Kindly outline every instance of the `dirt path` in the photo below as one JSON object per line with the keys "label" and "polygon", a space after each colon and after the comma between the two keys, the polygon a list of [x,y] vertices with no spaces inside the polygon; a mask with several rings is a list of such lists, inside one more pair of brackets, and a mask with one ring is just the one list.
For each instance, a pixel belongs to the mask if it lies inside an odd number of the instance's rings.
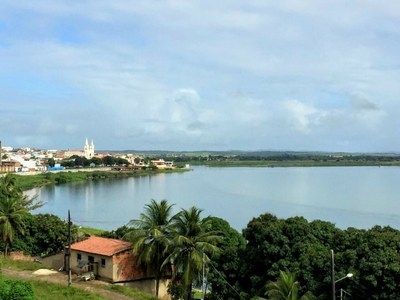
{"label": "dirt path", "polygon": [[[59,272],[47,275],[34,275],[32,271],[26,271],[3,268],[1,270],[4,275],[12,277],[25,279],[40,280],[52,283],[63,285],[68,285],[68,277],[65,273]],[[72,286],[91,292],[99,294],[109,299],[118,300],[134,300],[134,299],[115,292],[103,289],[101,286],[110,285],[110,283],[108,283],[96,280],[92,281],[78,281],[75,275],[72,278]]]}

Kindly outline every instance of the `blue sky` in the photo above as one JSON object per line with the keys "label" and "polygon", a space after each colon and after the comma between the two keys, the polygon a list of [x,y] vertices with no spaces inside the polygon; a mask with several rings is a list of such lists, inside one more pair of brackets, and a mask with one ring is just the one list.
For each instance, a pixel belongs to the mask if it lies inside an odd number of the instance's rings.
{"label": "blue sky", "polygon": [[256,1],[213,1],[209,0],[143,1],[1,1],[0,25],[0,138],[4,146],[61,149],[82,148],[86,137],[94,140],[96,149],[181,150],[307,150],[361,152],[388,152],[400,150],[400,1]]}

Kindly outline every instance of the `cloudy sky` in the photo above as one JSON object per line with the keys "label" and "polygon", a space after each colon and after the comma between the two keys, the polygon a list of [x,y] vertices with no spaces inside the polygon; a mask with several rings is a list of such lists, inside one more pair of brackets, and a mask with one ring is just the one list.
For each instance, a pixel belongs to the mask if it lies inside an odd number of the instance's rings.
{"label": "cloudy sky", "polygon": [[0,136],[3,146],[61,149],[81,149],[86,138],[94,140],[96,149],[179,150],[308,150],[362,152],[378,152],[400,151],[400,2],[359,0],[311,1],[160,0],[110,1],[103,0],[63,1],[0,1]]}

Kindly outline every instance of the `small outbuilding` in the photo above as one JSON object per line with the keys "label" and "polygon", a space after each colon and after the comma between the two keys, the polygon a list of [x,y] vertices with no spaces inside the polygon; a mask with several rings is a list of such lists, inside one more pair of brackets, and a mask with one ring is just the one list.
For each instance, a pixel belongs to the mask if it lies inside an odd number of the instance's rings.
{"label": "small outbuilding", "polygon": [[[95,278],[117,284],[133,287],[140,290],[154,295],[156,290],[156,283],[153,271],[144,267],[138,265],[137,258],[131,251],[132,243],[116,239],[113,239],[91,236],[87,239],[71,245],[71,255],[70,260],[72,272],[82,276],[87,280],[92,279],[92,274]],[[168,267],[159,286],[159,299],[167,300],[171,299],[167,292],[168,286],[171,276],[171,271]]]}
{"label": "small outbuilding", "polygon": [[120,240],[91,236],[89,238],[71,245],[71,268],[72,272],[79,274],[92,271],[97,278],[115,283],[132,281],[142,279],[145,275],[141,268],[137,267],[136,258],[131,252],[131,244],[132,243]]}

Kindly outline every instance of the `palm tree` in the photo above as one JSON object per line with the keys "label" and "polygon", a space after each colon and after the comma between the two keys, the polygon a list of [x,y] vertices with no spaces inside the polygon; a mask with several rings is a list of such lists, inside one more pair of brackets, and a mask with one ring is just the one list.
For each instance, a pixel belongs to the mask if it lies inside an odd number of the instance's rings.
{"label": "palm tree", "polygon": [[195,276],[200,274],[204,262],[206,262],[210,260],[208,255],[215,254],[219,250],[216,244],[222,238],[214,232],[210,230],[211,226],[211,219],[202,219],[200,216],[202,210],[193,207],[188,210],[182,210],[174,219],[174,228],[176,230],[172,245],[171,243],[172,251],[168,258],[165,260],[165,264],[172,259],[174,259],[176,270],[182,270],[182,281],[184,288],[184,299],[191,299],[192,283]]}
{"label": "palm tree", "polygon": [[280,275],[279,279],[275,282],[270,282],[266,285],[267,291],[265,294],[270,298],[267,299],[276,300],[310,300],[315,298],[309,291],[300,297],[299,296],[299,283],[300,282],[296,281],[295,275],[289,272],[280,271]]}
{"label": "palm tree", "polygon": [[24,218],[30,211],[43,205],[43,202],[35,202],[35,197],[29,197],[23,194],[22,190],[16,185],[16,178],[8,173],[5,177],[0,178],[0,234],[5,245],[5,250],[4,255],[8,255],[8,247],[12,242],[15,235],[19,233],[23,235],[25,226],[24,222]]}
{"label": "palm tree", "polygon": [[156,295],[158,298],[159,284],[161,277],[163,264],[162,264],[165,258],[165,251],[172,238],[171,233],[172,231],[171,226],[173,217],[172,214],[172,209],[173,205],[168,204],[167,200],[161,200],[159,203],[152,199],[150,204],[145,205],[145,212],[140,214],[139,219],[131,220],[128,225],[132,226],[134,228],[123,237],[133,242],[132,252],[138,255],[138,262],[155,270],[156,288]]}
{"label": "palm tree", "polygon": [[24,234],[24,217],[27,212],[18,202],[11,198],[5,198],[0,201],[0,231],[2,239],[5,244],[5,249],[4,256],[8,256],[8,246],[12,243],[14,236],[18,233]]}

